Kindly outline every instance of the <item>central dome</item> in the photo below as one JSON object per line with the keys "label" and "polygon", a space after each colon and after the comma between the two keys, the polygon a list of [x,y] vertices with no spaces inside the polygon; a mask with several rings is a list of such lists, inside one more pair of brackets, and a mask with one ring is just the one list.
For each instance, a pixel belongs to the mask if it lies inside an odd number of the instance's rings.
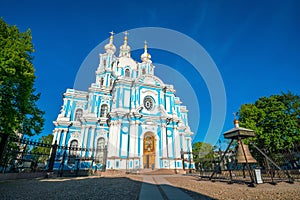
{"label": "central dome", "polygon": [[118,62],[118,67],[123,68],[128,66],[129,67],[133,70],[137,70],[137,65],[136,61],[135,61],[130,57],[122,56],[124,57],[121,57],[118,59],[119,63]]}

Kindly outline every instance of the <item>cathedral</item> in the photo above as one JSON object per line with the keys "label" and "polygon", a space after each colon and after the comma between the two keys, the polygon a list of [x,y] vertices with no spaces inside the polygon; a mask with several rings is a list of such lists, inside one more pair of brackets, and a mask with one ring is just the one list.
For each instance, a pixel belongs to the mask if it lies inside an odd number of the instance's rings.
{"label": "cathedral", "polygon": [[175,96],[175,91],[172,85],[165,84],[162,80],[154,75],[155,67],[152,63],[146,41],[140,62],[135,61],[131,56],[131,51],[128,41],[128,33],[124,32],[124,43],[120,46],[118,56],[113,41],[114,37],[112,31],[109,42],[104,48],[105,52],[99,54],[99,64],[95,72],[95,82],[91,84],[87,91],[80,91],[73,89],[67,89],[63,96],[63,104],[54,125],[53,136],[53,145],[55,141],[59,147],[65,146],[70,148],[58,148],[54,165],[54,170],[58,170],[62,167],[66,170],[74,170],[75,168],[83,170],[91,169],[118,170],[169,169],[181,170],[195,167],[192,158],[192,132],[188,124],[188,110],[182,103],[179,97]]}

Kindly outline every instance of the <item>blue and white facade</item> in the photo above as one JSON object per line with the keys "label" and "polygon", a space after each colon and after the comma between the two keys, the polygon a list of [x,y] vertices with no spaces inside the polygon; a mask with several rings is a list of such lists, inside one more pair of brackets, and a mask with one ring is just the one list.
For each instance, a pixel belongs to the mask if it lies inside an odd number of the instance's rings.
{"label": "blue and white facade", "polygon": [[[54,139],[60,146],[70,146],[84,148],[79,151],[66,150],[66,155],[74,155],[81,159],[78,165],[67,159],[63,160],[65,168],[71,168],[79,165],[80,169],[99,167],[106,165],[106,169],[142,169],[146,168],[159,169],[183,169],[183,164],[187,169],[190,165],[194,169],[194,164],[189,154],[181,155],[181,151],[192,152],[192,133],[188,124],[188,109],[182,105],[180,98],[175,96],[175,91],[172,85],[165,84],[162,80],[154,75],[155,67],[152,63],[150,55],[147,51],[147,44],[145,44],[144,52],[141,56],[141,63],[131,59],[130,48],[127,41],[127,34],[124,38],[124,44],[118,49],[120,54],[116,55],[116,48],[113,43],[113,35],[111,35],[109,44],[105,45],[105,53],[99,55],[99,63],[96,73],[96,81],[85,91],[80,91],[73,89],[67,89],[63,96],[63,104],[59,115],[54,123],[55,127],[53,131]],[[58,159],[53,168],[58,169],[62,162]],[[63,150],[58,150],[58,156],[62,160]]]}

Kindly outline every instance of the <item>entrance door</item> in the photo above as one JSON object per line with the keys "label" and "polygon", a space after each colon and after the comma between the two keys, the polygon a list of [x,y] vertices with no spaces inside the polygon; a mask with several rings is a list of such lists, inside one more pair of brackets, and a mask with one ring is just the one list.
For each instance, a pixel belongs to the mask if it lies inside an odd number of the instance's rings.
{"label": "entrance door", "polygon": [[149,168],[154,169],[155,167],[155,141],[154,134],[150,132],[149,132],[144,135],[143,156],[143,164],[144,168]]}

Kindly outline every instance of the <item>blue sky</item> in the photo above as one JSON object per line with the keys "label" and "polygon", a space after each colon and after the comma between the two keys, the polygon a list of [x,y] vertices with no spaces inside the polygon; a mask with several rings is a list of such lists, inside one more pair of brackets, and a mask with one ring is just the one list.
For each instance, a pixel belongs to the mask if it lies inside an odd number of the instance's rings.
{"label": "blue sky", "polygon": [[[86,56],[101,42],[108,38],[110,30],[118,33],[128,30],[141,27],[161,27],[171,29],[183,33],[198,42],[212,58],[220,73],[224,83],[226,94],[226,117],[222,132],[232,128],[233,117],[232,112],[237,112],[241,104],[252,103],[260,97],[290,91],[300,95],[300,36],[300,2],[296,0],[279,1],[273,0],[249,0],[165,1],[60,1],[32,1],[0,0],[0,14],[7,23],[16,25],[23,31],[28,28],[32,29],[33,42],[36,49],[34,63],[37,78],[35,86],[42,95],[38,104],[46,113],[46,123],[42,135],[46,135],[52,132],[53,127],[52,123],[56,118],[62,104],[62,95],[67,88],[72,88],[77,72]],[[154,63],[161,63],[168,66],[181,73],[193,88],[196,93],[199,105],[200,117],[194,111],[198,109],[191,101],[192,95],[186,92],[182,86],[183,82],[173,78],[166,68],[156,68],[157,75],[166,83],[173,83],[178,95],[191,112],[189,118],[192,129],[200,128],[193,130],[196,134],[194,141],[202,141],[208,131],[211,114],[211,106],[210,95],[206,85],[201,76],[183,59],[171,53],[151,48],[151,43],[149,43],[150,52]],[[142,50],[133,52],[133,57],[138,60]],[[130,39],[134,35],[129,35],[129,45]],[[141,40],[141,49],[144,44]]]}

